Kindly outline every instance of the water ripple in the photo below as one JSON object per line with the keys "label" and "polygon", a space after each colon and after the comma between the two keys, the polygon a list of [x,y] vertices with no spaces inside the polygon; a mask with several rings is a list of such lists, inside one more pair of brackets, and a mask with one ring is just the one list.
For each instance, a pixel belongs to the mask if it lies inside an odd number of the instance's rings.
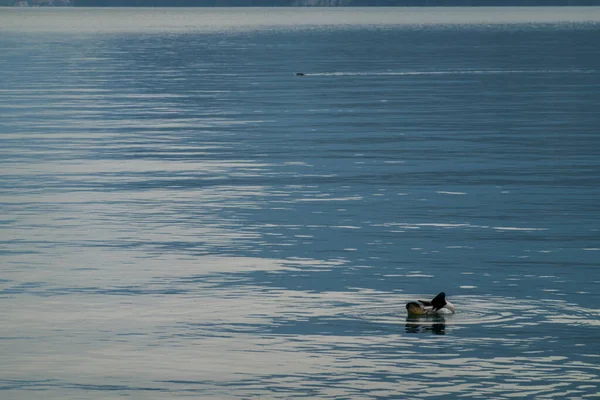
{"label": "water ripple", "polygon": [[[0,115],[1,217],[0,282],[0,398],[19,399],[43,393],[44,399],[128,397],[162,400],[172,398],[328,398],[332,399],[435,398],[596,398],[600,382],[598,328],[598,202],[600,78],[597,56],[597,9],[585,8],[505,10],[490,27],[489,9],[391,10],[157,10],[9,9],[0,12]],[[405,303],[444,290],[457,308],[457,314],[422,318],[407,317]],[[565,24],[523,24],[524,20]]]}

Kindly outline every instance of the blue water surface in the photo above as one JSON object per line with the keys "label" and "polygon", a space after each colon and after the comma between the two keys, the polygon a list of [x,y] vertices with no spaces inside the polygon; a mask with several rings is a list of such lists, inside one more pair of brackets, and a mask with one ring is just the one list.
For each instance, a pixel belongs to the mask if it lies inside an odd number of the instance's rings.
{"label": "blue water surface", "polygon": [[[0,399],[328,398],[333,399],[464,398],[597,398],[600,384],[600,272],[600,135],[600,24],[592,22],[510,23],[521,11],[509,8],[502,23],[488,24],[490,9],[481,10],[481,21],[435,23],[440,11],[411,10],[421,19],[414,23],[359,23],[382,14],[381,8],[327,13],[312,23],[287,22],[289,10],[118,10],[11,10],[25,28],[0,31],[0,188],[0,320]],[[429,298],[443,290],[456,306],[457,314],[430,318],[408,318],[404,303]],[[45,28],[46,18],[64,18],[64,29]],[[387,18],[406,16],[405,11],[389,9]]]}

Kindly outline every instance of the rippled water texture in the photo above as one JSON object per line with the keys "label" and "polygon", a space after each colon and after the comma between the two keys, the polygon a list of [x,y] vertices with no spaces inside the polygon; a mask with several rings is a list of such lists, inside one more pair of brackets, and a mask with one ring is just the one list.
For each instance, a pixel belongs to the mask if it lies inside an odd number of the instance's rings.
{"label": "rippled water texture", "polygon": [[[599,239],[600,157],[600,28],[597,8],[531,9],[459,9],[202,10],[0,10],[0,230],[0,399],[330,398],[335,399],[473,398],[598,398],[600,380]],[[429,298],[443,290],[458,309],[455,315],[408,318],[404,303]]]}

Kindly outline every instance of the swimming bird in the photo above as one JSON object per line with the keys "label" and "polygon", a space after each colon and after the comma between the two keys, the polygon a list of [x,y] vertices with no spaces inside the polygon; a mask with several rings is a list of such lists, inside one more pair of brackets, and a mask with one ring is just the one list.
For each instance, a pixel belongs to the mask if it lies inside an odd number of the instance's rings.
{"label": "swimming bird", "polygon": [[441,292],[435,297],[431,301],[427,301],[419,300],[416,302],[410,302],[406,304],[406,307],[409,315],[425,315],[440,314],[445,313],[447,309],[453,314],[455,313],[455,309],[454,305],[445,299],[445,293]]}

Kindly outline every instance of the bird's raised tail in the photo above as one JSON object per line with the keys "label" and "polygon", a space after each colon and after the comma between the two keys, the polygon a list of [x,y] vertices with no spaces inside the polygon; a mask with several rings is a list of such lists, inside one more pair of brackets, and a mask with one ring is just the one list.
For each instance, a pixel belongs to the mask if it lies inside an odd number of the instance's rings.
{"label": "bird's raised tail", "polygon": [[441,292],[430,301],[419,300],[416,302],[411,302],[406,305],[407,310],[409,314],[419,315],[420,314],[433,314],[437,313],[444,308],[448,310],[452,313],[455,313],[455,309],[453,304],[446,300],[445,293]]}
{"label": "bird's raised tail", "polygon": [[444,307],[447,303],[445,297],[445,293],[441,291],[435,298],[431,300],[431,305],[433,306],[433,310],[436,311]]}

